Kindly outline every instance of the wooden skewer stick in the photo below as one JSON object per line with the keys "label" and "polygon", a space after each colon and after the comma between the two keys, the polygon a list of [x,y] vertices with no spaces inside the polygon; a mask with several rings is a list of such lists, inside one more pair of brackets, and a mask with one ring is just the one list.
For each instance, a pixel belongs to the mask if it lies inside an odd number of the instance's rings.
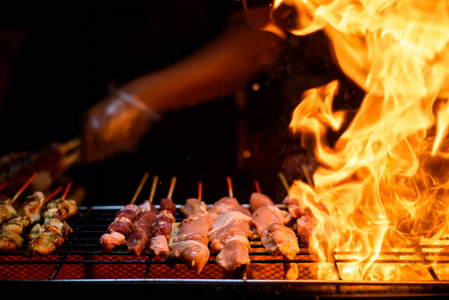
{"label": "wooden skewer stick", "polygon": [[261,189],[258,181],[256,181],[258,180],[254,181],[254,184],[257,192],[260,193],[261,193]]}
{"label": "wooden skewer stick", "polygon": [[63,201],[66,197],[71,187],[72,183],[70,182],[69,181],[66,187],[62,196],[61,195],[61,199],[63,199]]}
{"label": "wooden skewer stick", "polygon": [[61,184],[57,189],[52,192],[46,199],[47,203],[49,201],[60,192],[63,188],[63,187]]}
{"label": "wooden skewer stick", "polygon": [[37,172],[34,172],[33,174],[25,183],[14,196],[11,201],[13,203],[15,202],[20,195],[28,186],[35,178],[37,174]]}
{"label": "wooden skewer stick", "polygon": [[200,182],[202,181],[198,182],[198,200],[201,201],[202,199],[202,182]]}
{"label": "wooden skewer stick", "polygon": [[169,190],[167,197],[167,198],[171,199],[172,197],[172,196],[174,189],[176,183],[177,177],[173,176],[171,180],[171,182]]}
{"label": "wooden skewer stick", "polygon": [[289,194],[289,192],[290,188],[285,176],[284,175],[281,171],[277,173],[279,174],[278,175],[282,183],[288,194]]}
{"label": "wooden skewer stick", "polygon": [[306,165],[304,164],[301,165],[301,166],[306,178],[308,184],[313,187],[313,182],[309,172]]}
{"label": "wooden skewer stick", "polygon": [[233,198],[233,190],[231,178],[229,176],[225,179],[227,179],[228,189],[229,197]]}
{"label": "wooden skewer stick", "polygon": [[137,197],[139,194],[149,175],[149,173],[147,172],[145,172],[138,186],[137,190],[136,190],[132,199],[130,203],[130,204],[134,204],[135,200],[136,202]]}
{"label": "wooden skewer stick", "polygon": [[158,177],[157,175],[153,177],[152,187],[150,192],[149,201],[151,203],[152,203],[154,196],[158,181]]}

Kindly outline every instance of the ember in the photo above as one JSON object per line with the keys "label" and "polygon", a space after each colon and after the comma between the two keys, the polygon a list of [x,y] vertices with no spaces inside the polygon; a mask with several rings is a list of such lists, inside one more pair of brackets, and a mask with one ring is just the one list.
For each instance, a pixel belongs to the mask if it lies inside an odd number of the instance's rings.
{"label": "ember", "polygon": [[[449,72],[449,3],[445,1],[360,0],[298,1],[276,1],[274,7],[287,3],[294,6],[300,12],[298,26],[292,32],[300,36],[323,29],[333,44],[336,59],[342,70],[355,82],[366,90],[366,94],[356,116],[334,145],[330,147],[326,137],[327,130],[340,130],[346,115],[346,111],[332,111],[332,99],[338,88],[338,82],[334,81],[325,86],[307,91],[293,115],[291,129],[301,134],[304,145],[312,139],[316,157],[320,164],[313,175],[314,187],[297,180],[291,187],[290,194],[302,201],[302,205],[310,208],[318,223],[310,239],[310,249],[318,255],[322,261],[318,276],[325,279],[370,280],[404,280],[427,279],[437,276],[441,279],[448,279],[447,266],[441,267],[412,263],[396,265],[377,263],[386,254],[405,257],[410,249],[424,244],[433,246],[432,251],[422,255],[421,262],[429,255],[443,251],[438,245],[446,245],[448,232],[449,184],[448,120]],[[336,259],[344,259],[336,269],[334,263]],[[320,205],[326,205],[327,211],[319,210]]]}

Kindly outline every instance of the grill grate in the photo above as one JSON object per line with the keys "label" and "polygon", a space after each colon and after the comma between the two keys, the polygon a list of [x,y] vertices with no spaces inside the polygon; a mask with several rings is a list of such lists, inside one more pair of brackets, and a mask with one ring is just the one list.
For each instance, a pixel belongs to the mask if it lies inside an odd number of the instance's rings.
{"label": "grill grate", "polygon": [[[216,253],[211,253],[209,261],[199,275],[185,267],[181,261],[151,256],[148,249],[139,256],[130,254],[124,246],[116,247],[112,252],[104,252],[99,243],[99,239],[113,219],[120,206],[99,206],[95,207],[80,207],[78,216],[73,216],[68,222],[75,231],[62,247],[49,256],[24,257],[25,250],[0,254],[0,279],[18,279],[37,280],[60,279],[191,279],[256,279],[275,280],[284,278],[284,263],[295,263],[299,266],[299,280],[316,280],[316,270],[318,263],[315,257],[311,255],[306,244],[300,242],[300,251],[294,260],[287,261],[281,256],[267,253],[258,238],[250,239],[251,249],[250,253],[251,265],[232,271],[224,271],[215,261]],[[428,271],[422,279],[427,280],[446,280],[449,276],[449,243],[443,243],[439,245],[421,245],[414,247],[407,247],[396,252],[382,252],[375,264],[411,263],[428,265]],[[345,264],[357,262],[357,258],[350,258],[354,253],[341,251],[335,254],[334,269],[339,279]],[[174,215],[177,221],[182,221],[182,217],[179,213]],[[438,252],[433,251],[438,248]]]}

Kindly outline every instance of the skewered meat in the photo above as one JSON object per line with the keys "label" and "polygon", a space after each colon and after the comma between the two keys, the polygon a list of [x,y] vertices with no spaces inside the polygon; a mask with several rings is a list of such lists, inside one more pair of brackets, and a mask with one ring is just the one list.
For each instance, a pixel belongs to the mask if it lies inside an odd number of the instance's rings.
{"label": "skewered meat", "polygon": [[252,193],[250,199],[250,210],[253,212],[257,210],[260,207],[267,205],[274,205],[274,204],[270,198],[266,195],[261,193]]}
{"label": "skewered meat", "polygon": [[128,248],[129,251],[134,254],[139,255],[140,255],[145,248],[149,246],[150,242],[150,238],[148,234],[145,230],[141,229],[138,229],[132,233],[126,241]]}
{"label": "skewered meat", "polygon": [[139,205],[139,207],[141,210],[141,212],[152,211],[155,213],[157,213],[157,210],[155,206],[148,200],[146,200]]}
{"label": "skewered meat", "polygon": [[225,245],[216,258],[216,262],[222,267],[226,270],[233,270],[238,267],[244,265],[248,264],[251,262],[249,258],[249,254],[250,246],[248,239],[240,236],[234,238],[227,241]]}
{"label": "skewered meat", "polygon": [[25,199],[21,204],[18,210],[19,215],[27,217],[31,224],[38,222],[41,218],[41,212],[43,207],[46,202],[46,198],[42,192],[38,191],[36,192],[35,192],[30,196]]}
{"label": "skewered meat", "polygon": [[116,219],[121,217],[125,217],[132,221],[140,214],[141,210],[142,209],[138,206],[133,204],[130,204],[126,205],[116,213],[115,218],[116,216]]}
{"label": "skewered meat", "polygon": [[202,243],[192,240],[183,241],[170,244],[170,249],[169,258],[174,258],[181,259],[186,266],[190,269],[194,269],[199,275],[207,262],[209,258],[210,253],[208,248]]}
{"label": "skewered meat", "polygon": [[23,238],[18,234],[14,232],[6,231],[1,231],[0,234],[0,251],[5,251],[5,252],[14,250],[22,247],[23,242]]}
{"label": "skewered meat", "polygon": [[105,251],[109,251],[116,247],[117,246],[122,245],[126,243],[126,237],[122,234],[117,232],[113,232],[111,233],[107,233],[103,234],[100,238],[100,243],[102,247]]}
{"label": "skewered meat", "polygon": [[50,201],[45,205],[44,210],[43,217],[46,218],[57,218],[61,220],[65,220],[76,213],[77,211],[77,205],[75,200],[71,200],[63,199],[59,198],[61,199],[55,199]]}
{"label": "skewered meat", "polygon": [[253,233],[250,229],[251,223],[250,211],[238,203],[237,199],[230,197],[224,197],[216,202],[209,211],[211,218],[215,219],[212,230],[209,233],[209,241],[211,241],[211,250],[220,252],[216,258],[217,263],[226,270],[232,270],[242,265],[250,263],[249,253],[250,247],[248,239]]}
{"label": "skewered meat", "polygon": [[23,233],[23,229],[27,227],[29,224],[29,220],[25,217],[17,215],[15,215],[5,223],[1,227],[0,231],[6,231],[13,232],[20,235]]}
{"label": "skewered meat", "polygon": [[175,204],[171,198],[162,198],[161,200],[160,209],[161,211],[166,210],[172,213],[173,214],[175,214],[177,209]]}
{"label": "skewered meat", "polygon": [[301,240],[306,243],[309,243],[310,239],[310,235],[311,236],[314,229],[312,216],[308,215],[304,215],[302,216],[296,220],[296,224],[295,225],[296,231]]}
{"label": "skewered meat", "polygon": [[209,231],[212,227],[210,220],[196,215],[190,215],[181,222],[178,235],[173,238],[174,243],[182,241],[190,241],[194,240],[203,244],[206,245],[208,244],[208,235]]}
{"label": "skewered meat", "polygon": [[7,199],[1,202],[0,205],[0,225],[12,218],[13,216],[17,214],[17,212],[15,208],[13,207],[11,199]]}
{"label": "skewered meat", "polygon": [[103,234],[100,238],[100,243],[103,249],[107,251],[112,250],[115,246],[125,244],[127,239],[132,232],[132,223],[136,217],[140,214],[142,210],[139,206],[132,204],[126,205],[116,213],[114,221],[109,225],[107,229],[107,233]]}
{"label": "skewered meat", "polygon": [[[307,207],[303,207],[300,202],[300,201],[287,195],[283,202],[287,207],[292,216],[297,219],[295,225],[295,229],[297,234],[304,243],[309,243],[312,232],[315,226],[315,220],[312,211]],[[328,212],[327,209],[324,205],[320,205],[316,207],[325,212]]]}
{"label": "skewered meat", "polygon": [[133,222],[131,227],[132,233],[127,240],[128,250],[132,253],[137,254],[135,255],[140,255],[145,248],[149,246],[150,242],[150,237],[149,235],[152,224],[156,220],[157,216],[153,211],[150,210],[140,213]]}
{"label": "skewered meat", "polygon": [[187,217],[193,214],[199,216],[208,215],[208,208],[205,202],[199,200],[195,198],[190,198],[186,200],[186,204],[181,206],[180,210]]}
{"label": "skewered meat", "polygon": [[212,221],[207,211],[207,205],[203,202],[197,199],[189,198],[191,199],[187,199],[186,204],[181,207],[181,211],[187,216],[180,224],[178,233],[169,245],[170,251],[168,258],[174,258],[181,259],[189,269],[194,269],[199,274],[208,260],[210,253],[207,246],[208,242],[208,233],[212,226]]}
{"label": "skewered meat", "polygon": [[[266,201],[267,204],[262,206],[258,205],[260,199],[262,198],[259,193],[252,193],[250,200],[250,206],[258,208],[252,213],[252,222],[256,228],[261,240],[262,244],[268,252],[275,254],[281,254],[292,260],[299,251],[298,241],[294,232],[283,224],[292,217],[286,217],[285,213],[271,203]],[[251,203],[255,204],[257,205],[251,205]]]}
{"label": "skewered meat", "polygon": [[129,218],[124,217],[122,217],[117,219],[108,226],[107,231],[107,232],[111,233],[114,232],[118,232],[122,234],[127,238],[131,235],[132,231],[132,223]]}
{"label": "skewered meat", "polygon": [[53,232],[44,230],[36,235],[28,244],[26,254],[30,256],[39,255],[47,255],[55,251],[57,247],[60,247],[64,242],[64,238],[58,234]]}
{"label": "skewered meat", "polygon": [[214,223],[213,228],[209,233],[209,240],[211,243],[211,251],[221,251],[227,241],[234,238],[236,236],[250,237],[252,235],[252,231],[250,229],[251,217],[244,214],[240,212],[234,211],[229,211],[221,214],[218,218]]}
{"label": "skewered meat", "polygon": [[175,221],[175,218],[170,210],[164,209],[158,215],[156,220],[153,224],[150,233],[151,236],[150,249],[153,254],[157,256],[160,255],[167,256],[169,253],[168,240],[170,239],[172,231],[172,226]]}

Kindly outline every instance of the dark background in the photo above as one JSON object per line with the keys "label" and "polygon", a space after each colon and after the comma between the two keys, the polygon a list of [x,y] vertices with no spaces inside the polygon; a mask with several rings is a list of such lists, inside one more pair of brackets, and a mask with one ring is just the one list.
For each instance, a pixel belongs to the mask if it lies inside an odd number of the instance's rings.
{"label": "dark background", "polygon": [[[44,145],[53,141],[63,142],[79,136],[82,114],[91,106],[107,95],[107,85],[112,82],[119,84],[140,75],[157,70],[177,61],[198,49],[228,27],[228,16],[233,12],[243,10],[241,0],[167,0],[161,1],[139,0],[96,0],[83,3],[77,1],[43,2],[37,1],[15,1],[6,7],[0,7],[0,53],[4,54],[2,62],[0,121],[1,138],[0,155],[16,151],[38,151]],[[171,176],[177,176],[178,180],[173,197],[176,203],[183,203],[187,197],[196,197],[198,181],[202,181],[204,200],[211,203],[228,194],[225,176],[231,176],[235,195],[242,203],[247,203],[251,192],[255,191],[254,181],[259,180],[263,192],[279,203],[286,194],[277,174],[282,169],[290,180],[298,178],[306,180],[300,165],[305,164],[312,173],[315,166],[313,155],[301,147],[299,139],[291,134],[288,127],[293,109],[298,105],[301,95],[306,89],[322,85],[336,78],[343,82],[336,108],[356,109],[363,93],[343,76],[330,58],[328,41],[322,32],[305,37],[289,36],[283,43],[281,53],[274,67],[260,74],[246,85],[246,110],[239,109],[232,95],[198,106],[165,114],[162,121],[156,124],[143,139],[138,154],[122,155],[91,165],[77,164],[68,171],[74,182],[86,187],[85,205],[123,204],[129,202],[144,172],[161,176],[156,198],[166,196]],[[239,150],[242,145],[252,153],[249,159],[242,158]],[[269,5],[270,1],[248,1],[249,5]],[[147,197],[151,180],[148,180],[141,197]],[[254,91],[251,87],[253,83],[258,83],[261,89]],[[338,137],[338,133],[329,132],[331,140]]]}

